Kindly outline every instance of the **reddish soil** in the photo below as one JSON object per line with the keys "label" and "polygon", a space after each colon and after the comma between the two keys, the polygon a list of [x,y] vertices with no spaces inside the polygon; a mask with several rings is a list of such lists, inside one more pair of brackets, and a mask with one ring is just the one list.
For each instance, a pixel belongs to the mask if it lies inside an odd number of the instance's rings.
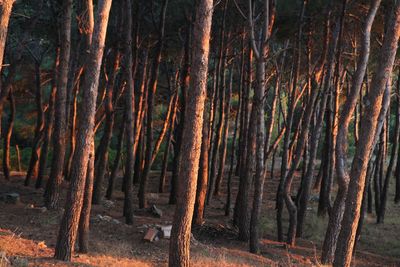
{"label": "reddish soil", "polygon": [[[58,224],[62,214],[62,209],[55,211],[42,210],[42,199],[43,189],[37,190],[32,187],[23,187],[23,176],[15,174],[9,182],[0,177],[0,194],[15,192],[21,195],[21,204],[6,204],[0,201],[0,252],[4,251],[6,256],[12,263],[16,259],[28,260],[29,266],[166,266],[168,258],[168,240],[164,239],[151,243],[143,241],[144,231],[144,225],[156,224],[167,225],[171,223],[174,210],[173,206],[168,205],[168,193],[156,194],[157,190],[158,174],[154,173],[150,184],[149,205],[154,204],[164,212],[162,218],[156,218],[144,210],[135,210],[135,222],[133,226],[125,225],[122,215],[123,195],[119,190],[115,190],[114,199],[115,207],[107,207],[100,205],[95,205],[92,211],[90,249],[90,253],[86,255],[75,253],[71,264],[52,259],[58,228]],[[260,256],[249,253],[247,244],[236,240],[236,229],[232,226],[230,218],[224,216],[224,195],[214,199],[206,211],[206,222],[202,228],[193,230],[194,236],[191,248],[191,259],[194,266],[319,266],[320,241],[309,239],[299,239],[296,247],[287,249],[282,243],[276,242],[273,230],[266,232],[274,228],[274,198],[277,182],[276,178],[267,180],[265,191],[264,220],[268,221],[263,231],[262,250]],[[354,266],[400,266],[400,246],[397,255],[380,255],[374,254],[374,246],[380,245],[370,243],[367,238],[365,242],[361,242],[354,260]],[[99,214],[109,216],[119,221],[108,222],[98,219]],[[236,193],[238,182],[237,177],[234,181],[234,193]],[[0,257],[0,266],[7,264]],[[309,226],[305,231],[311,231]],[[393,231],[389,226],[388,232]],[[226,192],[224,186],[222,192]]]}

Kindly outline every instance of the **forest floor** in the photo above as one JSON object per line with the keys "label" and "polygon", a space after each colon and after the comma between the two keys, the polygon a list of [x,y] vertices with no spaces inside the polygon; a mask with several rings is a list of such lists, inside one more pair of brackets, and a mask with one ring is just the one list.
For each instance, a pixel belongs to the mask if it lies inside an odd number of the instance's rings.
{"label": "forest floor", "polygon": [[[163,239],[150,243],[143,241],[146,225],[170,225],[175,207],[168,204],[168,193],[157,194],[158,172],[153,172],[149,189],[149,205],[155,205],[164,212],[161,218],[156,218],[146,211],[137,209],[134,216],[135,223],[131,226],[125,225],[122,215],[123,195],[119,190],[115,190],[113,205],[93,205],[91,221],[90,251],[88,255],[75,253],[71,264],[52,259],[62,209],[55,211],[48,211],[42,208],[43,202],[42,198],[43,190],[23,186],[23,174],[14,173],[10,182],[0,176],[0,194],[14,192],[20,194],[20,204],[7,204],[0,201],[0,266],[7,266],[7,261],[17,266],[167,266],[169,240]],[[202,228],[194,230],[191,248],[191,260],[193,266],[303,266],[319,266],[319,256],[328,218],[319,218],[316,214],[317,203],[312,201],[306,218],[305,239],[298,239],[296,247],[288,248],[276,241],[274,198],[279,177],[267,178],[262,216],[262,232],[263,236],[261,254],[257,255],[249,253],[247,244],[236,240],[236,232],[230,219],[224,216],[225,195],[214,199],[206,211],[206,222]],[[389,199],[385,224],[377,225],[374,216],[368,215],[353,263],[354,266],[400,266],[400,207],[393,204],[391,192]],[[235,177],[233,186],[234,198],[238,185],[238,178]],[[100,219],[105,215],[109,216],[115,220]],[[292,188],[298,188],[296,183]],[[224,186],[222,192],[226,192]]]}

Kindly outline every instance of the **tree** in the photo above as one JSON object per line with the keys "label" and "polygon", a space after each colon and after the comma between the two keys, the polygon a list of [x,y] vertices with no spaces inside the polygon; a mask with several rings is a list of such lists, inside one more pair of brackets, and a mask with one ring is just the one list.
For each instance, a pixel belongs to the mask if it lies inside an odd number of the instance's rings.
{"label": "tree", "polygon": [[341,228],[335,253],[334,266],[350,266],[355,240],[355,235],[359,218],[367,168],[368,163],[375,136],[379,118],[385,86],[392,72],[400,35],[400,3],[398,0],[394,5],[379,56],[377,70],[372,79],[371,87],[367,97],[368,104],[365,108],[365,112],[361,119],[360,137],[352,164],[350,174],[350,178]]}
{"label": "tree", "polygon": [[94,155],[92,154],[93,150],[91,147],[94,141],[94,122],[95,113],[101,62],[102,62],[107,26],[112,0],[102,0],[98,2],[97,19],[94,30],[93,38],[86,64],[86,73],[83,83],[83,102],[80,108],[80,114],[84,114],[79,119],[79,124],[77,134],[77,146],[75,151],[71,168],[71,183],[67,194],[67,198],[64,215],[61,222],[55,250],[55,258],[66,261],[70,261],[75,243],[79,220],[82,208],[88,163]]}
{"label": "tree", "polygon": [[60,34],[60,60],[57,78],[57,87],[55,105],[55,112],[53,140],[53,154],[49,179],[46,186],[45,199],[45,204],[48,209],[54,209],[58,207],[61,182],[62,182],[63,166],[65,155],[66,130],[67,126],[66,117],[66,107],[65,103],[67,95],[67,89],[68,73],[70,56],[71,34],[72,0],[64,0],[63,3],[62,18]]}
{"label": "tree", "polygon": [[16,0],[1,0],[0,3],[0,25],[2,25],[0,29],[0,73],[2,70],[4,53],[6,42],[8,30],[8,26],[11,13],[13,5],[15,1]]}
{"label": "tree", "polygon": [[213,0],[200,0],[196,9],[196,15],[194,25],[194,35],[192,53],[192,64],[190,86],[191,90],[188,91],[187,103],[185,113],[185,123],[183,127],[181,154],[181,165],[178,176],[179,182],[179,196],[174,215],[169,252],[169,266],[190,266],[190,246],[191,224],[193,213],[195,199],[200,156],[203,119],[203,112],[206,94],[207,74],[210,36],[213,8]]}
{"label": "tree", "polygon": [[356,106],[358,96],[360,93],[368,62],[370,50],[370,41],[372,24],[373,24],[375,16],[380,4],[380,0],[370,2],[371,6],[368,15],[365,20],[363,28],[363,35],[361,45],[361,52],[357,64],[357,69],[355,74],[353,77],[352,86],[344,104],[342,113],[340,114],[339,123],[341,126],[338,131],[336,146],[336,166],[338,183],[339,187],[338,192],[329,221],[327,230],[324,241],[322,252],[322,262],[327,263],[332,262],[339,232],[339,229],[342,218],[344,201],[347,191],[347,186],[349,178],[346,169],[346,160],[347,134],[352,115]]}

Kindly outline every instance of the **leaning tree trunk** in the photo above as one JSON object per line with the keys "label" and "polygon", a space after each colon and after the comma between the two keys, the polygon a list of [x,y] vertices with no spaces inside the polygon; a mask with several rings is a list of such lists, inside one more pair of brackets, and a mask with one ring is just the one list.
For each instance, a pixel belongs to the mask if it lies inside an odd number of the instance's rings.
{"label": "leaning tree trunk", "polygon": [[61,260],[70,261],[74,248],[83,201],[88,163],[90,159],[91,146],[94,141],[94,128],[96,107],[96,103],[101,63],[103,56],[106,33],[110,9],[112,0],[101,0],[98,4],[98,20],[95,26],[92,44],[86,66],[86,73],[83,83],[83,105],[80,106],[80,114],[84,114],[80,117],[77,134],[77,146],[75,151],[71,168],[71,182],[67,197],[64,215],[61,221],[55,251],[55,258]]}
{"label": "leaning tree trunk", "polygon": [[346,171],[346,152],[348,128],[359,96],[366,71],[370,52],[370,44],[371,28],[378,8],[380,4],[380,0],[376,0],[371,3],[371,6],[363,27],[363,36],[361,46],[360,55],[358,59],[357,69],[353,79],[352,86],[345,102],[338,122],[340,126],[338,132],[336,146],[336,164],[337,178],[339,187],[338,191],[329,220],[328,226],[323,245],[322,252],[322,263],[331,263],[333,259],[334,254],[337,244],[337,240],[340,230],[344,207],[344,202],[346,197],[348,181],[349,177]]}
{"label": "leaning tree trunk", "polygon": [[339,236],[335,253],[334,266],[350,266],[352,257],[356,231],[359,218],[363,192],[365,184],[366,171],[371,152],[374,145],[374,139],[376,132],[385,86],[392,72],[394,62],[397,50],[397,46],[400,34],[400,2],[396,2],[390,19],[378,60],[377,71],[373,77],[370,90],[367,96],[367,103],[370,103],[365,108],[365,112],[361,119],[360,139],[355,154],[350,173],[350,180],[345,204],[345,208]]}
{"label": "leaning tree trunk", "polygon": [[54,209],[58,207],[59,203],[61,182],[62,182],[63,167],[66,147],[65,148],[67,126],[66,117],[66,108],[65,103],[67,95],[67,90],[68,72],[70,55],[71,33],[72,0],[65,0],[63,3],[63,14],[60,46],[60,62],[58,71],[56,99],[55,104],[55,119],[53,139],[53,155],[50,174],[46,187],[45,200],[45,204],[48,209]]}
{"label": "leaning tree trunk", "polygon": [[190,85],[191,90],[188,93],[185,115],[185,123],[183,128],[181,156],[182,161],[180,162],[181,168],[179,168],[179,196],[174,217],[169,252],[169,266],[173,267],[182,266],[190,266],[190,246],[191,224],[196,193],[197,177],[198,173],[201,145],[203,118],[203,114],[206,92],[208,65],[209,46],[213,7],[213,0],[200,0],[198,3],[194,25],[194,39],[192,51],[192,66]]}
{"label": "leaning tree trunk", "polygon": [[[318,146],[322,130],[323,122],[328,96],[326,88],[322,93],[321,99],[319,101],[319,112],[315,111],[315,123],[312,132],[309,147],[309,159],[305,176],[301,183],[301,187],[298,202],[298,213],[296,234],[298,238],[303,236],[303,224],[305,219],[308,201],[314,176]],[[310,87],[311,85],[311,90],[317,90],[321,81],[324,66],[326,62],[327,51],[329,43],[329,15],[327,18],[324,36],[323,51],[319,62],[318,62],[314,72],[313,71]]]}

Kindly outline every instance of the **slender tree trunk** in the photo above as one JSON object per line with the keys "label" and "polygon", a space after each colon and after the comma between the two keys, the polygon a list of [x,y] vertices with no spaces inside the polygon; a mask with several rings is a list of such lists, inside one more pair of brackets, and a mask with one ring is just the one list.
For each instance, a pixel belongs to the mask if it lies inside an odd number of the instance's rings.
{"label": "slender tree trunk", "polygon": [[153,119],[154,97],[157,87],[159,70],[164,42],[165,22],[166,12],[168,4],[168,0],[164,0],[162,6],[160,17],[159,32],[159,36],[158,43],[156,49],[156,54],[154,58],[148,91],[147,102],[147,115],[146,138],[146,143],[145,164],[141,179],[138,193],[139,203],[139,208],[147,208],[147,203],[146,194],[148,181],[152,163],[153,149]]}
{"label": "slender tree trunk", "polygon": [[282,215],[285,198],[285,184],[289,185],[291,184],[286,182],[288,171],[290,167],[291,155],[291,151],[297,138],[295,133],[293,136],[292,147],[290,144],[290,140],[292,129],[297,129],[293,123],[295,108],[297,103],[296,99],[297,97],[297,85],[299,76],[299,72],[301,60],[301,46],[302,30],[305,6],[308,0],[303,0],[301,10],[299,16],[299,25],[297,33],[296,44],[297,53],[295,52],[293,76],[292,82],[290,86],[290,92],[289,105],[287,114],[286,119],[286,130],[284,139],[283,148],[281,168],[281,178],[278,187],[276,199],[276,207],[277,211],[276,216],[278,232],[278,240],[281,241],[283,240],[282,222]]}
{"label": "slender tree trunk", "polygon": [[230,81],[228,87],[228,91],[227,93],[225,102],[223,106],[224,106],[224,125],[222,135],[222,141],[220,150],[219,161],[218,175],[217,175],[215,183],[214,195],[217,196],[220,194],[220,188],[224,175],[225,166],[227,150],[227,145],[229,129],[229,119],[231,104],[231,99],[233,83],[233,67],[230,71]]}
{"label": "slender tree trunk", "polygon": [[[194,225],[201,226],[204,222],[204,213],[206,201],[206,196],[208,187],[209,171],[208,166],[209,168],[209,151],[210,141],[209,137],[210,127],[210,120],[209,116],[212,114],[207,114],[207,110],[205,107],[203,117],[204,121],[202,130],[202,134],[201,153],[199,161],[199,168],[197,185],[196,194],[195,204],[194,208],[193,223]],[[210,105],[212,105],[211,100],[210,98]]]}
{"label": "slender tree trunk", "polygon": [[365,107],[365,111],[361,119],[360,139],[355,154],[350,173],[350,179],[343,218],[340,232],[335,253],[334,266],[350,266],[355,239],[355,235],[359,218],[363,192],[365,185],[365,179],[367,167],[371,152],[380,113],[380,107],[382,103],[383,94],[385,90],[385,86],[392,72],[395,57],[397,50],[397,45],[400,34],[400,2],[396,2],[394,5],[379,57],[377,71],[373,77],[370,90],[367,96],[367,100],[369,105]]}
{"label": "slender tree trunk", "polygon": [[257,133],[256,128],[257,127],[256,122],[257,121],[256,114],[256,110],[254,103],[251,111],[249,127],[247,137],[248,138],[247,145],[247,149],[246,162],[241,169],[239,189],[238,195],[236,201],[236,207],[235,207],[237,215],[237,225],[239,230],[239,234],[238,238],[242,241],[248,241],[250,236],[250,209],[249,211],[250,201],[249,197],[250,193],[252,184],[255,161],[256,137]]}
{"label": "slender tree trunk", "polygon": [[[79,89],[83,80],[85,70],[84,69],[84,64],[87,59],[93,32],[94,25],[93,2],[92,0],[84,0],[76,2],[76,11],[79,17],[78,24],[78,41],[75,50],[75,54],[70,60],[70,67],[68,80],[67,84],[65,122],[66,120],[66,139],[68,143],[66,146],[64,166],[63,174],[66,180],[68,180],[76,144],[76,127],[77,105]],[[67,152],[68,147],[69,147],[69,151]]]}
{"label": "slender tree trunk", "polygon": [[[396,105],[396,118],[394,132],[394,136],[393,138],[391,155],[388,167],[387,166],[386,174],[383,187],[380,201],[381,203],[380,211],[377,217],[378,223],[383,223],[385,215],[386,210],[387,198],[389,189],[390,181],[392,174],[395,162],[397,161],[398,155],[398,150],[400,135],[400,100],[399,96],[400,90],[400,69],[399,71],[397,84]],[[387,121],[388,125],[389,125],[390,120]]]}
{"label": "slender tree trunk", "polygon": [[37,113],[37,120],[35,130],[33,143],[32,148],[32,152],[28,169],[24,184],[26,186],[30,185],[31,180],[32,176],[37,177],[38,168],[39,160],[41,152],[41,145],[43,137],[44,121],[44,116],[42,100],[42,95],[40,66],[40,62],[35,62],[35,87],[36,91],[35,94],[35,98]]}
{"label": "slender tree trunk", "polygon": [[211,149],[209,187],[207,198],[207,204],[210,204],[211,199],[215,194],[215,189],[217,186],[217,168],[221,158],[219,158],[221,149],[221,141],[223,133],[224,125],[225,110],[226,86],[226,72],[227,58],[226,60],[227,53],[227,49],[226,49],[223,56],[223,66],[221,70],[222,73],[217,73],[222,81],[220,86],[215,88],[218,90],[219,100],[219,112],[214,112],[218,114],[217,122],[214,118],[213,125],[215,125],[215,133],[214,139],[210,138],[211,143],[213,141]]}
{"label": "slender tree trunk", "polygon": [[241,207],[240,207],[243,203],[243,193],[248,190],[246,177],[244,174],[247,161],[248,135],[250,127],[249,114],[252,112],[249,112],[249,101],[250,93],[252,82],[251,83],[252,75],[252,59],[253,51],[249,44],[249,49],[247,61],[247,81],[246,86],[244,91],[243,106],[244,104],[242,121],[243,127],[241,134],[242,141],[239,144],[240,161],[241,161],[237,169],[239,170],[239,185],[238,192],[235,203],[233,221],[235,225],[238,225],[240,217]]}
{"label": "slender tree trunk", "polygon": [[171,205],[177,203],[178,178],[180,159],[180,153],[182,142],[182,135],[183,127],[185,120],[185,113],[187,97],[187,90],[189,87],[190,77],[189,73],[190,73],[191,46],[191,39],[192,31],[191,26],[188,26],[185,43],[184,60],[184,65],[181,74],[180,78],[181,96],[179,100],[180,108],[180,114],[178,122],[175,128],[173,136],[175,140],[174,147],[174,153],[172,174],[170,183],[171,187],[169,199],[169,204]]}
{"label": "slender tree trunk", "polygon": [[83,83],[83,96],[84,104],[80,106],[80,114],[85,114],[80,117],[77,134],[77,146],[75,151],[71,168],[71,182],[67,197],[64,215],[61,222],[55,250],[55,258],[61,260],[70,261],[74,247],[77,233],[80,215],[82,208],[88,163],[90,159],[90,155],[91,147],[94,141],[94,134],[93,130],[95,121],[96,103],[101,63],[103,56],[106,33],[110,9],[112,0],[101,0],[98,4],[98,12],[97,16],[98,20],[95,26],[91,48],[86,67],[86,73]]}
{"label": "slender tree trunk", "polygon": [[172,135],[176,118],[177,110],[178,106],[178,102],[179,96],[177,91],[175,95],[174,94],[173,109],[172,114],[169,120],[169,126],[168,133],[166,139],[166,146],[163,157],[163,161],[161,170],[159,185],[159,193],[163,193],[165,185],[166,178],[168,165],[168,161],[171,143],[172,139]]}
{"label": "slender tree trunk", "polygon": [[94,181],[93,190],[93,204],[100,204],[102,197],[102,190],[103,182],[105,177],[108,164],[108,149],[111,141],[114,123],[114,114],[113,97],[114,87],[115,81],[120,64],[120,55],[119,51],[114,51],[113,66],[110,71],[109,78],[106,88],[106,98],[105,103],[106,115],[106,119],[101,140],[96,155],[94,170],[94,177],[97,177]]}
{"label": "slender tree trunk", "polygon": [[[109,178],[108,185],[106,193],[106,198],[110,200],[112,198],[115,182],[116,177],[119,170],[119,166],[120,166],[122,152],[125,128],[125,116],[124,114],[123,119],[122,124],[120,128],[120,131],[118,135],[118,139],[117,150],[115,158],[113,164]],[[126,112],[123,113],[125,114]]]}
{"label": "slender tree trunk", "polygon": [[68,79],[68,71],[70,55],[71,37],[72,0],[65,0],[63,3],[63,13],[60,45],[60,61],[57,78],[57,88],[55,104],[55,119],[53,139],[53,155],[49,179],[46,186],[45,200],[45,204],[48,209],[54,209],[59,206],[60,188],[62,180],[63,166],[65,155],[66,129],[67,131],[66,112],[66,107],[65,103],[67,94],[66,88]]}
{"label": "slender tree trunk", "polygon": [[135,160],[135,154],[134,147],[135,141],[134,124],[134,120],[133,116],[135,111],[135,105],[134,86],[132,74],[132,64],[133,66],[131,45],[132,43],[132,12],[131,8],[132,2],[131,0],[126,0],[125,5],[126,10],[125,19],[126,17],[125,26],[125,42],[124,47],[125,51],[124,74],[127,83],[126,100],[126,125],[125,123],[126,131],[126,158],[124,182],[124,191],[125,195],[123,213],[125,217],[125,221],[127,225],[133,224],[133,175]]}
{"label": "slender tree trunk", "polygon": [[357,103],[357,99],[362,87],[363,80],[366,72],[370,50],[370,43],[371,29],[375,16],[380,4],[380,0],[373,0],[371,4],[368,15],[364,23],[363,30],[363,36],[361,44],[361,50],[357,65],[358,67],[354,76],[350,92],[343,106],[342,112],[339,118],[339,123],[341,126],[339,128],[335,150],[336,150],[336,163],[337,177],[339,188],[329,219],[328,227],[326,232],[322,250],[322,260],[323,264],[332,262],[337,243],[339,233],[344,209],[344,203],[347,192],[348,180],[349,178],[346,169],[346,152],[348,128],[355,108]]}
{"label": "slender tree trunk", "polygon": [[44,131],[44,140],[42,146],[42,150],[40,156],[39,163],[39,167],[37,179],[35,185],[36,188],[40,188],[42,185],[44,176],[46,171],[49,146],[51,140],[52,134],[52,130],[54,122],[54,118],[55,102],[57,87],[57,71],[59,64],[59,54],[60,50],[57,47],[56,53],[56,57],[53,70],[52,89],[49,98],[49,102],[46,117],[46,123]]}

